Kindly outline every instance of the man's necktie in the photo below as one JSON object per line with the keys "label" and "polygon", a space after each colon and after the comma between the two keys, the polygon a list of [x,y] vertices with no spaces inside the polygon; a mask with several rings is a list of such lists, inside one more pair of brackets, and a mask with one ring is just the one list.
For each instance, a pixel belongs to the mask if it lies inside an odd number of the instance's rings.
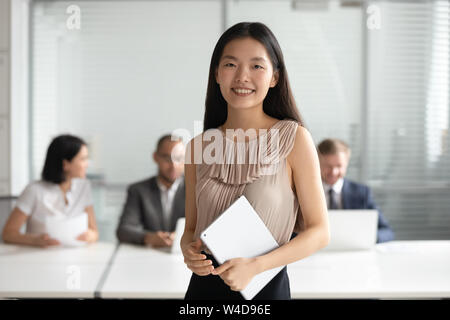
{"label": "man's necktie", "polygon": [[336,200],[336,195],[335,191],[331,188],[329,191],[329,209],[338,209],[338,206]]}

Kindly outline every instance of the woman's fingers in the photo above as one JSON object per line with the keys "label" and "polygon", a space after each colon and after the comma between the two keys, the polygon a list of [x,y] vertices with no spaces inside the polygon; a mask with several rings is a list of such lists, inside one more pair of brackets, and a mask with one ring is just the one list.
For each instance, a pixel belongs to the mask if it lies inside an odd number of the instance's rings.
{"label": "woman's fingers", "polygon": [[206,256],[204,254],[192,252],[193,251],[188,250],[186,255],[185,256],[186,260],[194,260],[192,261],[205,260],[206,258]]}
{"label": "woman's fingers", "polygon": [[195,248],[200,249],[202,245],[202,240],[201,242],[200,238],[198,238],[193,242],[190,244],[193,245]]}
{"label": "woman's fingers", "polygon": [[184,261],[189,269],[196,274],[201,276],[205,276],[210,274],[214,269],[214,265],[213,267],[212,262],[209,258],[207,261],[207,256],[201,252],[202,243],[200,239],[195,240],[197,241],[192,242],[187,246],[183,252],[184,257]]}
{"label": "woman's fingers", "polygon": [[214,270],[214,266],[212,265],[212,261],[208,259],[209,260],[200,260],[186,261],[186,263],[189,269],[198,275],[202,275],[203,276],[208,275]]}
{"label": "woman's fingers", "polygon": [[204,267],[212,265],[212,261],[210,260],[203,260],[201,261],[187,261],[186,265],[187,264],[190,268],[191,267],[197,268]]}
{"label": "woman's fingers", "polygon": [[188,266],[189,269],[196,274],[199,275],[203,276],[211,274],[211,271],[215,268],[212,265],[211,266],[201,267],[196,267],[198,268]]}
{"label": "woman's fingers", "polygon": [[200,249],[196,248],[197,247],[192,244],[190,244],[186,251],[186,257],[190,259],[188,260],[202,260],[206,259],[206,256],[200,252]]}
{"label": "woman's fingers", "polygon": [[229,260],[227,261],[214,270],[213,274],[216,275],[220,275],[228,270],[234,265],[234,261],[233,260]]}
{"label": "woman's fingers", "polygon": [[39,247],[44,247],[58,245],[61,243],[57,240],[52,238],[47,234],[41,234],[41,235],[37,237],[35,241],[36,245],[41,246]]}
{"label": "woman's fingers", "polygon": [[211,265],[212,263],[212,261],[210,260],[206,260],[206,256],[201,257],[199,257],[203,255],[191,255],[193,256],[186,255],[184,259],[184,261],[188,266],[203,267],[201,266]]}

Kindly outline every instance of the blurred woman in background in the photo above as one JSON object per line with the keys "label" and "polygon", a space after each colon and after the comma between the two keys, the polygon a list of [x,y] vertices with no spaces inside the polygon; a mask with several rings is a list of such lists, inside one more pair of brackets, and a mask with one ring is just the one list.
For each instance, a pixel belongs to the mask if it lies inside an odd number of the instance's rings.
{"label": "blurred woman in background", "polygon": [[[59,245],[59,241],[50,237],[46,227],[46,218],[57,218],[62,220],[69,219],[81,214],[88,214],[88,229],[75,239],[89,243],[96,242],[99,236],[95,218],[92,200],[90,183],[86,178],[86,172],[88,165],[88,151],[86,143],[78,137],[70,135],[61,135],[53,139],[48,149],[41,180],[31,182],[21,194],[3,229],[2,236],[4,242],[9,243],[45,247]],[[21,227],[26,223],[26,234],[20,232]]]}

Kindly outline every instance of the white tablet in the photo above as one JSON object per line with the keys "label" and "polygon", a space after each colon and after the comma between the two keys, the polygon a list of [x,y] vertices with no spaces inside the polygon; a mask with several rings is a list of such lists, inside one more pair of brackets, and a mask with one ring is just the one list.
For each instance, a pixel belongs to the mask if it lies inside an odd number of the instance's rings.
{"label": "white tablet", "polygon": [[[263,255],[279,247],[278,244],[257,213],[248,201],[245,196],[241,196],[227,209],[207,228],[201,233],[200,238],[211,252],[219,264],[222,264],[228,260],[235,258],[242,257],[248,258]],[[241,293],[245,299],[249,300],[253,299],[266,284],[281,271],[283,267],[278,267],[259,274],[254,277],[248,285]]]}

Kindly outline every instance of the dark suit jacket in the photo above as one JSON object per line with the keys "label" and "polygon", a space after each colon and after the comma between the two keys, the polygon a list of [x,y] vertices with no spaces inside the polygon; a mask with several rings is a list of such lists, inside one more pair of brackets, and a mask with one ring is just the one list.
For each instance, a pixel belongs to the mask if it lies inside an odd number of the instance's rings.
{"label": "dark suit jacket", "polygon": [[143,181],[133,184],[128,187],[128,192],[127,197],[116,233],[117,237],[120,242],[124,242],[138,244],[144,244],[144,237],[147,232],[166,231],[172,232],[175,230],[177,219],[185,216],[185,184],[183,179],[178,188],[174,197],[170,222],[168,226],[164,225],[162,206],[160,195],[160,190],[157,184],[156,176]]}
{"label": "dark suit jacket", "polygon": [[379,243],[394,240],[394,233],[389,226],[387,221],[384,217],[380,209],[376,205],[374,201],[369,187],[362,184],[357,183],[347,179],[344,179],[344,182],[341,195],[342,197],[342,201],[343,209],[373,209],[378,210],[378,224],[377,243]]}

